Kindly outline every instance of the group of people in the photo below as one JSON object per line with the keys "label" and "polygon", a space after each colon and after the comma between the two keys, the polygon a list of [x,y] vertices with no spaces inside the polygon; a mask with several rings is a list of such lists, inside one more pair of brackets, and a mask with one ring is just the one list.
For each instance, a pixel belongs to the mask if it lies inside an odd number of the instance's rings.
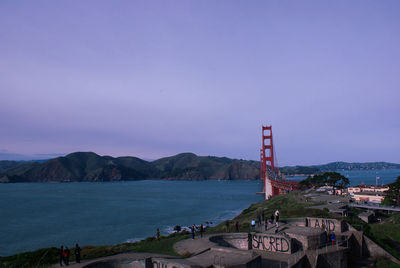
{"label": "group of people", "polygon": [[[269,220],[266,219],[264,213],[265,212],[263,212],[257,216],[257,225],[260,226],[261,226],[264,221],[265,229],[266,231],[268,228],[268,223],[271,224],[273,224],[275,219],[275,224],[276,228],[279,228],[279,214],[280,216],[279,210],[276,210],[275,213],[271,214],[271,216]],[[251,221],[251,225],[253,232],[255,229],[256,224],[255,220],[253,220]]]}
{"label": "group of people", "polygon": [[[70,248],[62,246],[60,247],[59,256],[59,260],[60,266],[63,266],[63,263],[68,266],[69,264],[70,253],[71,255]],[[80,257],[81,251],[81,249],[77,243],[74,250],[75,259],[77,263],[80,263],[81,255]]]}
{"label": "group of people", "polygon": [[204,228],[203,224],[201,224],[197,227],[194,223],[193,225],[189,227],[191,232],[191,238],[194,239],[195,239],[195,232],[198,231],[199,231],[201,239],[203,237],[204,229]]}
{"label": "group of people", "polygon": [[[228,219],[226,222],[225,220],[226,232],[230,232],[230,222]],[[240,222],[236,221],[234,227],[235,225],[235,231],[238,232],[239,232],[239,223]]]}

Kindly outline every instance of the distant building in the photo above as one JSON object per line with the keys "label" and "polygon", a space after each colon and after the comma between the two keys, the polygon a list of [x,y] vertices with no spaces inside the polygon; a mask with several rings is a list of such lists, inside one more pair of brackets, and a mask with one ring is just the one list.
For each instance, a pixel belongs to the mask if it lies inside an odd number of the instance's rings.
{"label": "distant building", "polygon": [[363,185],[359,186],[347,187],[347,191],[352,198],[357,202],[366,202],[381,203],[384,199],[386,194],[384,193],[390,188],[387,186],[383,186]]}
{"label": "distant building", "polygon": [[358,185],[360,186],[356,186],[348,187],[347,190],[350,195],[350,193],[367,192],[384,192],[390,189],[389,188],[389,187],[385,185],[385,186],[364,185],[363,185]]}

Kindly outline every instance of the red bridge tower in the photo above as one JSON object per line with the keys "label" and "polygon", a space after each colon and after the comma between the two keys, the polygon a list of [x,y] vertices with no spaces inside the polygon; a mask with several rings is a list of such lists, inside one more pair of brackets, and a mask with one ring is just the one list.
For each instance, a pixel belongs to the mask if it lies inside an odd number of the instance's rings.
{"label": "red bridge tower", "polygon": [[272,126],[262,126],[262,146],[260,154],[261,164],[261,178],[263,181],[263,193],[265,193],[266,200],[275,195],[283,194],[297,189],[299,185],[297,182],[286,180],[280,173],[278,167],[275,167],[276,160],[273,143]]}

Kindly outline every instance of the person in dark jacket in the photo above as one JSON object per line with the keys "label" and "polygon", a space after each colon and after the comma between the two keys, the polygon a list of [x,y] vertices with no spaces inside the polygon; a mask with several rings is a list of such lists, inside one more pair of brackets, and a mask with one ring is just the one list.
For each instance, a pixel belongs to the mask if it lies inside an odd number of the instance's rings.
{"label": "person in dark jacket", "polygon": [[68,265],[69,265],[69,263],[70,251],[68,247],[66,247],[65,250],[65,264]]}
{"label": "person in dark jacket", "polygon": [[63,244],[60,248],[59,253],[59,262],[60,266],[63,266],[64,258],[63,253],[64,255],[64,249]]}
{"label": "person in dark jacket", "polygon": [[204,227],[203,224],[200,224],[200,228],[199,226],[200,230],[200,236],[202,239],[204,231]]}
{"label": "person in dark jacket", "polygon": [[80,257],[81,249],[78,244],[77,242],[74,252],[75,256],[75,258],[77,263],[80,263],[81,255]]}
{"label": "person in dark jacket", "polygon": [[191,238],[194,239],[195,237],[195,233],[196,225],[194,224],[190,227],[191,231]]}
{"label": "person in dark jacket", "polygon": [[157,228],[156,233],[156,239],[159,240],[160,238],[160,232],[159,228]]}

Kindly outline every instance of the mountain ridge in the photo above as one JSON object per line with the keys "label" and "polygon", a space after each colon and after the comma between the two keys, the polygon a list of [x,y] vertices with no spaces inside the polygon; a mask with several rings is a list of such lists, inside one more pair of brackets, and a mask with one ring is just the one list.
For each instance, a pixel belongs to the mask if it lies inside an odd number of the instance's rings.
{"label": "mountain ridge", "polygon": [[[101,156],[93,152],[76,152],[62,156],[43,161],[0,161],[0,182],[82,182],[140,180],[152,179],[173,180],[219,180],[260,179],[260,161],[232,159],[226,157],[206,156],[198,156],[192,153],[183,153],[150,161],[131,156],[113,157],[105,155]],[[284,175],[306,175],[322,173],[326,171],[353,170],[400,169],[400,164],[384,162],[352,163],[338,161],[322,165],[302,166],[286,166],[278,168]]]}
{"label": "mountain ridge", "polygon": [[249,179],[259,179],[259,164],[255,161],[247,161],[234,159],[205,156],[198,156],[192,153],[184,153],[169,157],[163,158],[150,162],[141,159],[136,157],[127,156],[121,157],[101,156],[91,152],[75,152],[62,157],[53,158],[43,163],[33,162],[14,163],[0,161],[0,168],[8,165],[8,168],[0,169],[0,182],[58,182],[69,181],[73,182],[88,181],[114,181],[156,179],[179,180],[213,180],[222,179],[226,180]]}

